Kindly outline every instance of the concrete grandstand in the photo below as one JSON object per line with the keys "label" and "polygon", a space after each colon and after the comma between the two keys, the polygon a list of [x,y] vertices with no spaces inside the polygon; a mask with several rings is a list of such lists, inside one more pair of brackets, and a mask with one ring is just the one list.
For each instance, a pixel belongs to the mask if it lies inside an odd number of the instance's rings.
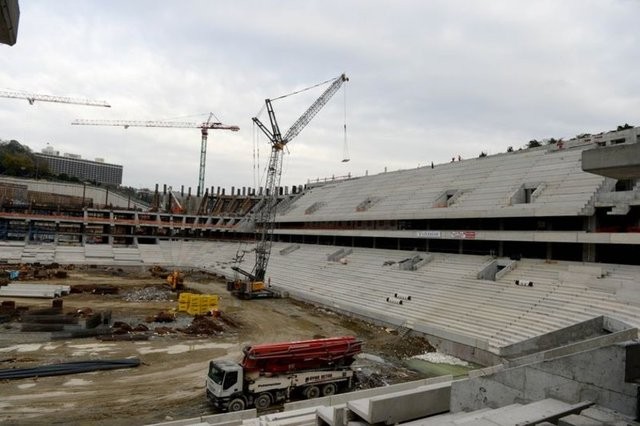
{"label": "concrete grandstand", "polygon": [[[637,407],[634,382],[639,374],[624,374],[624,356],[636,358],[635,346],[624,342],[636,338],[640,320],[640,185],[635,178],[615,178],[583,172],[583,156],[588,150],[638,143],[638,131],[634,128],[508,153],[307,186],[304,190],[283,191],[276,220],[275,239],[267,275],[272,286],[285,294],[410,333],[425,334],[440,350],[483,365],[502,365],[497,369],[481,373],[481,377],[492,375],[491,386],[476,376],[463,386],[449,380],[447,406],[454,413],[509,406],[513,416],[508,421],[476,424],[507,424],[514,419],[530,420],[525,413],[548,409],[555,414],[538,418],[538,423],[580,414],[595,403],[632,417]],[[260,189],[222,195],[219,191],[194,202],[200,214],[171,211],[173,194],[167,196],[168,211],[151,211],[132,208],[82,208],[47,217],[47,208],[40,209],[39,223],[57,223],[59,227],[47,228],[54,237],[35,239],[29,210],[18,213],[4,205],[0,217],[6,241],[0,243],[0,256],[7,262],[48,262],[143,267],[155,265],[201,269],[232,279],[234,264],[250,271],[253,264],[252,217],[260,207]],[[585,393],[552,392],[543,386],[535,392],[503,390],[512,375],[532,374],[557,374],[563,356],[577,357],[585,368],[572,374]],[[606,387],[583,371],[596,368],[580,357],[585,350],[598,359],[615,356],[622,364],[615,386]],[[369,395],[366,402],[339,406],[367,422],[375,402]],[[468,403],[481,387],[509,397],[487,396],[484,403]],[[324,416],[314,410],[314,421],[321,416],[328,424],[339,424],[337,408]],[[413,386],[426,394],[442,391],[437,382]],[[460,416],[423,424],[459,424]],[[465,421],[502,414],[483,411]],[[76,225],[66,233],[61,230],[65,223]]]}

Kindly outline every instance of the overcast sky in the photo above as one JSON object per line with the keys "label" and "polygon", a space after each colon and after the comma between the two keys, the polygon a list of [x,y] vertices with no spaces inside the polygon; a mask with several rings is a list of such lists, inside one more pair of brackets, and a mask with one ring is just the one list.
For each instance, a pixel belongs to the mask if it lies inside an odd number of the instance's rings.
{"label": "overcast sky", "polygon": [[[259,186],[257,167],[264,168],[270,149],[265,137],[255,138],[251,118],[261,111],[264,101],[347,73],[349,80],[290,145],[284,164],[282,185],[302,184],[319,177],[372,174],[450,161],[452,156],[476,157],[483,151],[492,154],[523,146],[531,139],[570,137],[580,133],[607,131],[622,123],[640,124],[640,0],[503,0],[293,1],[178,1],[22,0],[17,44],[13,46],[0,45],[0,89],[107,100],[112,109],[40,102],[32,106],[23,100],[0,98],[0,140],[15,139],[38,152],[48,144],[61,151],[124,165],[123,185],[148,188],[156,184],[197,187],[200,150],[199,129],[170,129],[70,126],[75,118],[203,121],[211,111],[222,123],[241,126],[240,132],[210,131],[205,186]],[[273,102],[283,134],[327,86]],[[345,111],[350,162],[343,161]]]}

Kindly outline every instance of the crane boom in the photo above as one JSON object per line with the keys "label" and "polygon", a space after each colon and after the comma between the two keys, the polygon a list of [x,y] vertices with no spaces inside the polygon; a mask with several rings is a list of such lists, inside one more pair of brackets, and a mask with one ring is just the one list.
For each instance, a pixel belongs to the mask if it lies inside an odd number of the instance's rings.
{"label": "crane boom", "polygon": [[271,250],[273,229],[275,225],[276,206],[282,171],[283,153],[283,148],[300,133],[318,112],[330,99],[348,78],[345,74],[340,74],[311,106],[296,120],[282,138],[271,101],[267,98],[265,102],[271,125],[271,132],[256,116],[252,119],[268,138],[271,144],[271,153],[267,170],[265,190],[256,222],[260,224],[261,228],[259,240],[256,247],[256,262],[252,274],[257,281],[264,281]]}
{"label": "crane boom", "polygon": [[289,142],[299,134],[319,111],[339,89],[344,82],[348,81],[347,75],[343,74],[335,79],[329,87],[323,93],[298,119],[289,129],[285,134],[284,139],[285,143]]}
{"label": "crane boom", "polygon": [[15,91],[0,91],[0,97],[19,99],[26,99],[32,106],[37,101],[61,103],[105,107],[112,107],[106,101],[81,98],[75,98],[63,96],[46,95]]}
{"label": "crane boom", "polygon": [[151,120],[147,121],[131,120],[103,120],[77,119],[71,122],[72,125],[85,125],[114,126],[123,127],[126,129],[130,127],[145,127],[168,128],[197,128],[201,129],[201,146],[197,195],[198,197],[205,192],[204,187],[208,133],[208,129],[238,131],[240,127],[233,125],[227,125],[217,122],[210,122],[214,114],[210,113],[208,120],[202,123],[194,122],[166,121],[155,121]]}

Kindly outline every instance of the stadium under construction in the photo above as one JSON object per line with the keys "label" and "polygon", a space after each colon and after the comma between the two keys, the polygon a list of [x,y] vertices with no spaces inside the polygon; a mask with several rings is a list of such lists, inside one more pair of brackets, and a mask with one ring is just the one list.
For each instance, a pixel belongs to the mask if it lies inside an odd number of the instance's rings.
{"label": "stadium under construction", "polygon": [[[483,424],[515,424],[517,419],[532,421],[527,413],[552,413],[529,424],[557,423],[560,416],[588,416],[588,412],[614,410],[630,418],[637,413],[638,348],[636,327],[640,326],[640,164],[638,128],[630,128],[489,156],[373,175],[316,182],[293,188],[279,188],[271,257],[266,274],[272,287],[292,297],[428,338],[442,351],[489,367],[462,381],[442,380],[395,390],[384,396],[361,396],[367,403],[314,401],[314,419],[337,425],[344,414],[365,422],[407,423],[416,414],[376,418],[375,409],[410,412],[415,405],[414,397],[442,401],[447,406],[421,416],[450,411],[447,418],[418,420],[419,424],[457,424],[455,419],[482,419]],[[202,197],[158,187],[148,203],[92,186],[1,178],[2,208],[0,215],[0,254],[5,262],[190,267],[235,279],[234,265],[250,268],[255,236],[264,188],[210,188]]]}

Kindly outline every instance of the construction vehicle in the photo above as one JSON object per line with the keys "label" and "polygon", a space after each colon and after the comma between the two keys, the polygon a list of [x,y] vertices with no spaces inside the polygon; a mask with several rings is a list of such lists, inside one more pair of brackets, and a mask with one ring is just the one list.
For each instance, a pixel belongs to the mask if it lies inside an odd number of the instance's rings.
{"label": "construction vehicle", "polygon": [[280,296],[277,292],[271,289],[269,285],[265,285],[265,276],[271,250],[280,182],[282,170],[284,148],[296,137],[348,79],[344,73],[339,76],[332,80],[330,85],[312,105],[300,116],[283,136],[280,131],[272,104],[272,100],[266,98],[265,103],[271,126],[271,131],[255,116],[252,120],[268,138],[271,145],[271,153],[267,169],[265,189],[263,197],[258,206],[256,221],[257,238],[256,255],[256,261],[253,269],[250,273],[234,265],[232,269],[246,278],[227,282],[227,290],[237,297],[245,299],[275,297]]}
{"label": "construction vehicle", "polygon": [[351,390],[355,384],[354,372],[350,367],[356,355],[362,351],[362,342],[352,336],[328,338],[247,346],[243,349],[244,357],[240,364],[226,360],[210,362],[206,385],[206,395],[217,409],[224,411],[239,411],[252,407],[263,410],[276,403],[298,398],[312,399],[322,396],[329,396],[341,391]]}
{"label": "construction vehicle", "polygon": [[166,280],[170,287],[172,291],[176,291],[184,289],[184,278],[182,274],[179,270],[175,270],[167,275]]}

